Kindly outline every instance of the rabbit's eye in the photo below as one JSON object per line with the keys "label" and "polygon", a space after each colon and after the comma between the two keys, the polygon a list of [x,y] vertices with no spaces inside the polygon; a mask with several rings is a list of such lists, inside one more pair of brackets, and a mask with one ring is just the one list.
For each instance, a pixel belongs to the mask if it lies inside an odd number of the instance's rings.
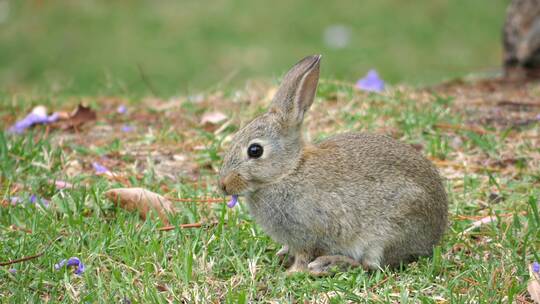
{"label": "rabbit's eye", "polygon": [[259,158],[262,156],[263,152],[263,148],[260,144],[254,143],[255,144],[251,144],[248,148],[248,150],[247,152],[249,157],[252,158]]}

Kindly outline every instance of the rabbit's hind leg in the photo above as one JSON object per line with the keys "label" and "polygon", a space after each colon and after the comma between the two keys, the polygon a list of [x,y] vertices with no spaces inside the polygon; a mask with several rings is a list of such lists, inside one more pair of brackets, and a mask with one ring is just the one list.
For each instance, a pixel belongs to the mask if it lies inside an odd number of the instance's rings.
{"label": "rabbit's hind leg", "polygon": [[311,275],[316,276],[324,276],[330,274],[334,270],[345,271],[351,268],[357,267],[361,265],[359,262],[347,256],[341,255],[334,255],[328,256],[320,256],[307,265],[309,271]]}

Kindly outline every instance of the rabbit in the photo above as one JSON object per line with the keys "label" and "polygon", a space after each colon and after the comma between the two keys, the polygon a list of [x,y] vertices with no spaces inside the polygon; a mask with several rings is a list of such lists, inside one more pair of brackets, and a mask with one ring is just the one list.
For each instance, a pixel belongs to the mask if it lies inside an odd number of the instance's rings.
{"label": "rabbit", "polygon": [[503,29],[503,49],[504,47],[503,61],[505,76],[510,79],[523,79],[529,77],[540,77],[540,0],[513,0],[510,4],[507,10],[506,20]]}
{"label": "rabbit", "polygon": [[348,133],[332,136],[316,144],[304,142],[302,131],[302,122],[315,97],[318,83],[321,55],[314,55],[302,59],[286,74],[267,111],[243,127],[234,135],[229,149],[225,154],[219,174],[219,186],[226,195],[244,196],[251,216],[273,240],[284,245],[279,254],[289,253],[295,258],[287,273],[308,272],[316,276],[360,266],[368,270],[375,270],[387,266],[395,266],[412,261],[418,257],[431,255],[434,247],[440,240],[447,226],[448,203],[444,186],[436,167],[411,146],[382,135],[359,133]]}

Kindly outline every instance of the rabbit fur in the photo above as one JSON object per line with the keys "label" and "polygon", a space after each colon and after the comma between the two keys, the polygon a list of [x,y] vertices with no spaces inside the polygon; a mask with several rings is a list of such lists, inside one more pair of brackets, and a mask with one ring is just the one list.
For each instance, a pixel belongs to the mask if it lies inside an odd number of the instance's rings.
{"label": "rabbit fur", "polygon": [[[325,274],[334,266],[362,266],[368,269],[399,265],[432,253],[433,246],[439,242],[447,226],[447,196],[437,169],[425,158],[410,146],[383,135],[359,133],[347,133],[333,136],[317,144],[305,143],[302,134],[302,120],[314,99],[318,82],[321,55],[305,57],[286,74],[267,112],[256,118],[235,134],[220,171],[220,187],[227,194],[244,196],[252,217],[273,240],[285,245],[280,254],[287,250],[295,257],[289,272],[308,271],[314,274]],[[250,158],[246,149],[255,142],[264,148],[261,158]]]}

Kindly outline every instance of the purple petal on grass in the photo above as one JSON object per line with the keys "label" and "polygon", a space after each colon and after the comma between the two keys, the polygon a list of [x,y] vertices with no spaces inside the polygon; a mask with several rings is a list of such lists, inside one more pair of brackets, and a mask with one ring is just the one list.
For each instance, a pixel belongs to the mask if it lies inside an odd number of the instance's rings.
{"label": "purple petal on grass", "polygon": [[125,133],[133,131],[134,128],[132,126],[128,125],[123,125],[121,129],[122,132],[127,132]]}
{"label": "purple petal on grass", "polygon": [[378,71],[371,69],[364,78],[359,79],[356,84],[356,87],[361,90],[363,90],[369,92],[381,92],[383,91],[385,86],[385,82],[380,78],[377,72]]}
{"label": "purple petal on grass", "polygon": [[78,275],[82,274],[85,270],[85,266],[78,257],[72,257],[67,260],[65,259],[62,260],[58,263],[54,265],[55,270],[59,270],[61,268],[65,266],[68,267],[76,266],[77,267],[74,272],[74,273]]}
{"label": "purple petal on grass", "polygon": [[60,268],[64,266],[67,260],[65,259],[62,260],[58,263],[54,265],[55,270],[59,270]]}
{"label": "purple petal on grass", "polygon": [[540,265],[539,263],[535,261],[536,262],[533,262],[532,266],[533,272],[538,273],[540,274]]}
{"label": "purple petal on grass", "polygon": [[231,200],[227,203],[227,207],[232,208],[237,204],[238,200],[238,195],[232,195],[232,196]]}
{"label": "purple petal on grass", "polygon": [[[25,201],[23,198],[16,196],[12,196],[10,199],[10,203],[13,205],[15,205],[23,203]],[[38,200],[38,197],[34,194],[30,196],[28,200],[31,204],[35,204]],[[39,200],[44,207],[48,207],[50,202],[49,200],[42,198],[39,199]]]}
{"label": "purple petal on grass", "polygon": [[8,272],[12,274],[16,274],[17,273],[17,269],[11,268],[12,269],[8,269]]}
{"label": "purple petal on grass", "polygon": [[96,162],[93,162],[92,165],[97,175],[98,174],[105,174],[109,172],[110,172],[109,169],[102,165]]}
{"label": "purple petal on grass", "polygon": [[55,112],[54,113],[47,117],[47,123],[51,123],[56,121],[58,120],[60,116],[59,113]]}
{"label": "purple petal on grass", "polygon": [[121,114],[125,114],[127,111],[127,107],[124,105],[120,105],[117,109],[117,113]]}
{"label": "purple petal on grass", "polygon": [[17,134],[22,134],[25,130],[34,125],[39,124],[45,124],[55,122],[59,117],[58,113],[55,113],[49,116],[34,112],[30,112],[24,119],[18,121],[12,126],[8,130],[9,132]]}
{"label": "purple petal on grass", "polygon": [[[48,207],[50,202],[51,201],[41,198],[40,197],[39,201],[44,207]],[[32,194],[30,197],[30,203],[34,204],[38,201],[38,197],[36,195]]]}
{"label": "purple petal on grass", "polygon": [[12,205],[16,205],[22,202],[23,201],[22,198],[21,198],[17,196],[12,196],[10,199],[11,206]]}

